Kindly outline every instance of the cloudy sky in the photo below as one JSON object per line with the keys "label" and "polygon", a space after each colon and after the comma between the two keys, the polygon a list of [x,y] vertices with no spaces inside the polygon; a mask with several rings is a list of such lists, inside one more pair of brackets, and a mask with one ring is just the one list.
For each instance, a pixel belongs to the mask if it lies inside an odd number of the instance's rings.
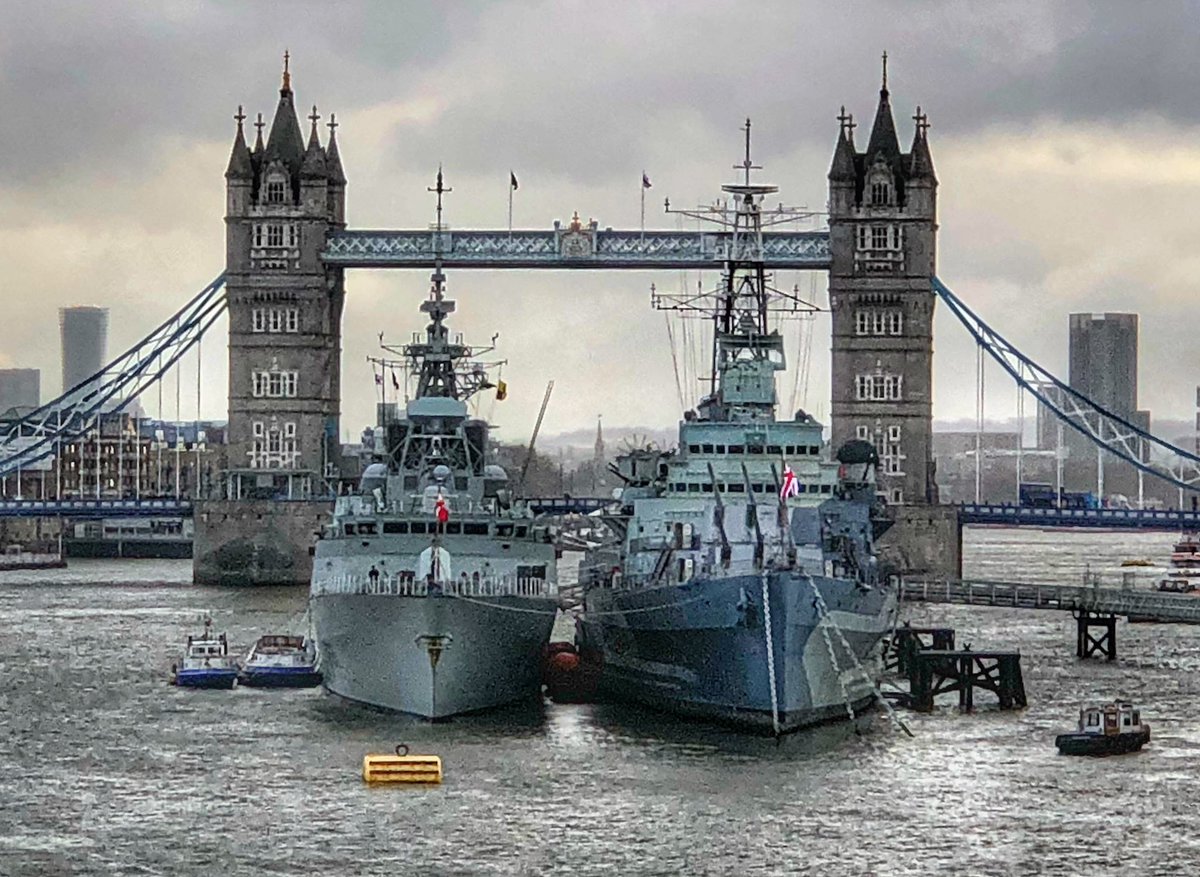
{"label": "cloudy sky", "polygon": [[[422,227],[433,218],[427,187],[441,162],[453,187],[446,218],[455,227],[504,227],[509,168],[517,174],[515,225],[543,229],[573,213],[616,227],[637,227],[642,169],[653,179],[647,225],[675,228],[659,205],[708,201],[731,176],[745,116],[755,121],[755,156],[786,202],[822,209],[841,104],[862,121],[860,146],[876,105],[881,51],[889,51],[891,96],[905,145],[917,103],[928,113],[940,189],[940,277],[1027,353],[1065,377],[1067,314],[1077,311],[1137,311],[1142,317],[1141,404],[1160,416],[1190,419],[1200,372],[1196,313],[1200,216],[1200,77],[1194,63],[1200,28],[1200,3],[905,3],[563,2],[16,3],[9,0],[0,46],[0,251],[6,312],[0,323],[0,365],[41,367],[44,399],[59,389],[57,308],[76,303],[110,307],[110,354],[133,344],[223,269],[224,172],[239,104],[270,117],[276,103],[282,51],[290,48],[297,105],[337,112],[352,228]],[[697,275],[460,272],[450,277],[461,329],[480,341],[498,331],[511,395],[492,415],[512,440],[528,434],[548,379],[557,381],[544,428],[551,433],[589,427],[600,412],[610,425],[667,426],[681,414],[666,320],[649,307],[649,286],[695,285]],[[418,273],[355,271],[349,275],[344,345],[343,428],[354,433],[371,418],[374,387],[366,360],[380,328],[399,339],[420,325],[416,308],[428,281]],[[935,416],[947,420],[974,415],[974,354],[964,330],[943,310],[936,329]],[[828,315],[814,319],[808,384],[785,374],[780,395],[828,419]],[[207,340],[202,351],[203,416],[223,417],[226,375],[223,337]],[[992,372],[989,415],[1011,415],[1014,393]],[[826,301],[824,276],[797,274],[782,281]],[[184,372],[184,400],[194,400],[195,363]],[[676,325],[676,363],[693,374]],[[787,325],[792,349],[806,334],[803,325]]]}

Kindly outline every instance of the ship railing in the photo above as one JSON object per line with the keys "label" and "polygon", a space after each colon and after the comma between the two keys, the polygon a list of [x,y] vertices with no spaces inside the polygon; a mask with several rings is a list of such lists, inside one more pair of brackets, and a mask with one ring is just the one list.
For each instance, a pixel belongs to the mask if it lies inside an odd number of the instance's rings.
{"label": "ship railing", "polygon": [[312,596],[319,596],[336,594],[422,597],[433,595],[444,595],[470,597],[526,596],[531,597],[555,596],[557,592],[557,583],[544,578],[508,575],[462,578],[440,582],[432,582],[402,574],[382,575],[373,577],[368,575],[341,575],[318,578],[312,585]]}

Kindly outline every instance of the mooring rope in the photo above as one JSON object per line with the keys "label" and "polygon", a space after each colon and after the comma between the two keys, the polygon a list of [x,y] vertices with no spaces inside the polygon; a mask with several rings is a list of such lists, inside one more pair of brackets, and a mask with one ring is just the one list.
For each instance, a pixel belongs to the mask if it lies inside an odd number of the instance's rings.
{"label": "mooring rope", "polygon": [[768,581],[770,573],[763,571],[761,575],[763,605],[764,609],[764,624],[767,655],[767,664],[771,703],[773,729],[776,737],[780,736],[780,729],[773,641]]}
{"label": "mooring rope", "polygon": [[[871,687],[878,701],[882,703],[890,720],[894,725],[899,727],[910,737],[914,736],[911,731],[899,717],[889,702],[883,695],[869,672],[863,665],[851,647],[839,625],[833,620],[823,597],[812,576],[806,575],[810,587],[814,594],[816,606],[823,619],[834,629],[858,671]],[[853,717],[853,712],[848,700],[847,707]],[[842,683],[843,691],[845,697],[845,683],[839,678]]]}

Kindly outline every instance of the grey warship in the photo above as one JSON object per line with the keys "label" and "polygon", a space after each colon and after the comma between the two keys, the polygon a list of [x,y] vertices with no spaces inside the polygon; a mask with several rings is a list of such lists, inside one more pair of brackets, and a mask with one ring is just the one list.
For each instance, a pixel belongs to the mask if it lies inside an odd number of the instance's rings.
{"label": "grey warship", "polygon": [[761,200],[776,187],[750,183],[749,125],[746,121],[746,182],[722,187],[731,202],[685,214],[717,219],[728,231],[723,281],[709,297],[687,299],[687,308],[714,322],[712,390],[680,424],[678,448],[667,453],[645,448],[618,458],[616,469],[624,482],[619,511],[607,519],[617,538],[587,555],[580,569],[585,591],[577,638],[584,661],[600,667],[600,692],[671,712],[778,735],[808,725],[854,717],[878,696],[873,679],[879,642],[895,621],[896,592],[878,569],[872,539],[887,526],[876,499],[877,453],[866,441],[849,442],[832,461],[824,455],[821,424],[801,411],[791,420],[776,419],[775,372],[784,369],[783,337],[770,324],[777,311],[788,307],[788,296],[771,288],[762,257],[762,226],[787,219],[783,211],[764,220]]}
{"label": "grey warship", "polygon": [[[333,517],[316,546],[310,596],[311,617],[325,689],[350,701],[435,719],[494,707],[540,693],[540,663],[557,611],[555,550],[550,533],[512,495],[504,469],[486,462],[489,424],[469,416],[467,398],[492,386],[476,357],[484,351],[467,345],[445,325],[456,304],[445,296],[445,277],[439,265],[433,272],[430,295],[420,308],[430,321],[423,335],[399,349],[417,380],[416,392],[400,417],[384,425],[386,440],[381,459],[366,467],[356,495],[338,497]],[[438,172],[439,222],[442,175]]]}

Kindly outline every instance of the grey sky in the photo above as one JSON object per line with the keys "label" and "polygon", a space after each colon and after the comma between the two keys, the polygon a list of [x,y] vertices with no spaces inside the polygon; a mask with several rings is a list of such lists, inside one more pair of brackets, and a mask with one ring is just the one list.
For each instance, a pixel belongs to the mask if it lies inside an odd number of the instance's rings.
{"label": "grey sky", "polygon": [[[1200,3],[690,3],[8,3],[0,44],[0,255],[5,265],[6,319],[0,322],[0,361],[43,368],[45,391],[58,385],[56,307],[83,302],[112,307],[110,350],[113,354],[141,336],[222,269],[224,172],[237,104],[270,117],[276,101],[281,52],[290,48],[298,105],[338,113],[352,227],[417,227],[432,219],[426,186],[441,161],[455,190],[446,215],[457,226],[503,226],[510,167],[522,181],[515,202],[517,225],[544,227],[577,211],[606,225],[637,226],[641,171],[651,176],[648,223],[673,226],[660,210],[663,195],[680,204],[709,199],[732,173],[742,118],[754,117],[756,156],[786,201],[821,208],[840,104],[855,112],[864,143],[877,98],[880,52],[887,48],[897,124],[906,143],[917,103],[930,115],[932,148],[940,179],[940,275],[1009,338],[1046,364],[1064,373],[1067,313],[1079,310],[1128,310],[1142,313],[1142,404],[1165,416],[1189,417],[1200,372],[1191,311],[1199,262],[1193,242],[1200,186],[1194,53],[1200,31]],[[648,284],[677,284],[673,275],[459,274],[449,280],[461,304],[458,325],[479,340],[499,330],[513,394],[494,414],[512,439],[529,431],[546,379],[558,381],[545,429],[562,432],[592,423],[667,425],[680,415],[664,318],[649,309]],[[353,432],[370,419],[373,383],[364,360],[381,328],[397,339],[414,329],[427,278],[415,274],[355,272],[350,276],[344,352],[345,426]],[[935,415],[951,419],[972,413],[973,352],[964,332],[943,311],[936,326]],[[817,318],[807,408],[828,418],[828,320]],[[222,343],[204,345],[204,413],[220,417],[226,390]],[[1012,394],[995,375],[990,406],[997,418],[1012,413]],[[811,277],[780,278],[808,290]]]}

